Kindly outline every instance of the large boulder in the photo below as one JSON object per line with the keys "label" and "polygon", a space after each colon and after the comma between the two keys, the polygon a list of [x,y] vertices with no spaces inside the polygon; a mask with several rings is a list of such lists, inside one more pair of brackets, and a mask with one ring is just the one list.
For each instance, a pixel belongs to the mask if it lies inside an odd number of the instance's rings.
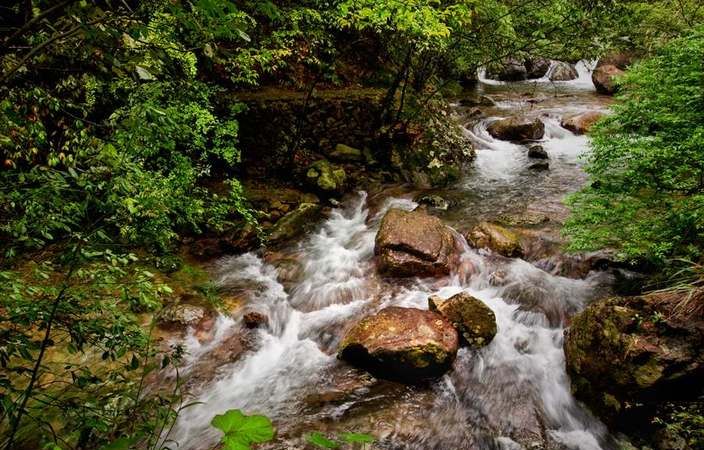
{"label": "large boulder", "polygon": [[625,72],[614,65],[608,64],[600,65],[595,68],[592,74],[592,80],[597,92],[607,95],[613,95],[617,90],[616,78],[622,75]]}
{"label": "large boulder", "polygon": [[489,69],[486,73],[487,78],[503,81],[521,81],[527,79],[527,70],[523,62],[512,58],[508,58],[503,61],[501,65]]}
{"label": "large boulder", "polygon": [[551,65],[551,60],[546,58],[536,57],[538,58],[530,58],[526,59],[524,64],[527,71],[527,79],[538,79],[544,77],[547,73]]}
{"label": "large boulder", "polygon": [[524,252],[517,234],[501,226],[486,222],[482,222],[471,230],[465,237],[470,244],[476,248],[488,248],[504,256],[511,257],[521,257]]}
{"label": "large boulder", "polygon": [[694,399],[704,393],[704,295],[701,291],[686,292],[663,292],[641,296],[604,299],[593,304],[574,317],[571,326],[566,332],[564,344],[567,368],[572,380],[572,388],[576,395],[609,423],[622,425],[636,417],[647,417],[649,411],[655,411],[663,402]]}
{"label": "large boulder", "polygon": [[552,81],[568,81],[573,80],[578,78],[578,73],[574,65],[564,62],[560,61],[556,62],[549,74],[549,79]]}
{"label": "large boulder", "polygon": [[410,212],[397,209],[390,209],[382,220],[376,237],[375,248],[379,270],[383,273],[393,276],[403,277],[410,276],[433,276],[449,274],[452,267],[458,258],[457,246],[451,229],[443,224],[439,219],[420,210]]}
{"label": "large boulder", "polygon": [[589,111],[564,117],[561,122],[561,126],[569,130],[578,135],[586,134],[597,121],[604,117],[604,113],[596,111]]}
{"label": "large boulder", "polygon": [[413,383],[441,376],[450,368],[456,356],[459,341],[457,332],[449,321],[439,314],[429,311],[412,308],[388,307],[371,316],[366,317],[347,332],[340,345],[338,357],[354,365],[365,369],[377,377]]}
{"label": "large boulder", "polygon": [[462,345],[477,348],[488,345],[497,333],[496,319],[492,310],[480,300],[465,292],[461,292],[445,300],[438,296],[431,296],[428,300],[430,310],[440,314],[449,320],[458,331]]}
{"label": "large boulder", "polygon": [[517,117],[512,117],[492,122],[486,129],[496,139],[511,141],[524,141],[539,140],[544,136],[545,128],[544,123],[539,119],[529,119]]}

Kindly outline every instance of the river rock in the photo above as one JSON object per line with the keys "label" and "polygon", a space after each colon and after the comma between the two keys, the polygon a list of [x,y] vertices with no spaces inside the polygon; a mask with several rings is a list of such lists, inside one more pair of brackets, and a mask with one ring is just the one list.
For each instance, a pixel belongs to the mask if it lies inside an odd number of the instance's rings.
{"label": "river rock", "polygon": [[338,357],[354,365],[365,369],[377,377],[413,383],[442,376],[450,367],[456,356],[459,340],[457,332],[449,321],[439,314],[429,311],[412,308],[388,307],[373,315],[367,317],[352,327],[340,343]]}
{"label": "river rock", "polygon": [[302,203],[294,210],[288,213],[278,220],[273,227],[268,239],[269,244],[287,243],[299,236],[309,229],[316,221],[320,216],[322,209],[320,205],[312,203]]}
{"label": "river rock", "polygon": [[532,164],[528,167],[530,170],[539,171],[544,171],[549,170],[549,162],[544,160]]}
{"label": "river rock", "polygon": [[492,122],[486,129],[496,139],[511,141],[524,141],[539,140],[544,136],[545,128],[544,123],[539,119],[529,119],[517,117],[512,117]]}
{"label": "river rock", "polygon": [[306,172],[307,181],[314,187],[327,194],[338,194],[343,191],[346,183],[346,174],[344,168],[332,164],[326,160],[319,160],[312,164]]}
{"label": "river rock", "polygon": [[440,314],[449,320],[458,331],[461,344],[469,347],[478,348],[489,344],[497,333],[496,319],[493,311],[480,300],[465,292],[461,292],[447,299],[432,295],[428,300],[430,310]]}
{"label": "river rock", "polygon": [[196,327],[207,319],[211,314],[207,309],[201,306],[183,303],[175,303],[166,306],[161,311],[158,317],[157,323],[161,328],[168,329],[180,329],[184,332],[187,327]]}
{"label": "river rock", "polygon": [[573,390],[577,396],[610,423],[621,423],[649,410],[657,408],[662,402],[696,398],[704,393],[704,294],[702,290],[686,291],[659,292],[642,296],[609,298],[594,303],[573,318],[572,325],[566,332],[564,344],[567,369],[571,377]]}
{"label": "river rock", "polygon": [[471,230],[466,236],[467,241],[476,248],[488,248],[504,256],[511,257],[522,257],[523,251],[518,235],[501,226],[486,222],[482,222]]}
{"label": "river rock", "polygon": [[548,159],[549,157],[548,153],[547,152],[542,145],[533,145],[533,146],[529,147],[528,153],[528,157],[530,158],[543,159]]}
{"label": "river rock", "polygon": [[365,160],[365,157],[361,150],[355,148],[344,144],[337,144],[335,148],[329,155],[330,158],[336,161],[345,162],[361,162]]}
{"label": "river rock", "polygon": [[390,209],[382,219],[375,243],[375,251],[380,272],[393,276],[403,277],[410,276],[433,276],[449,274],[452,266],[457,258],[457,249],[452,231],[436,217],[432,216],[421,210],[417,210],[410,212],[397,209]]}
{"label": "river rock", "polygon": [[551,60],[544,58],[538,57],[536,58],[530,58],[526,59],[524,65],[527,71],[527,79],[538,79],[544,77],[548,71],[551,65]]}
{"label": "river rock", "polygon": [[524,64],[519,60],[512,58],[506,58],[501,65],[488,69],[486,73],[487,78],[503,81],[519,81],[527,79],[527,70]]}
{"label": "river rock", "polygon": [[269,319],[265,314],[255,311],[251,311],[243,314],[243,323],[246,328],[252,329],[259,328],[265,326],[269,323]]}
{"label": "river rock", "polygon": [[592,81],[598,93],[609,95],[613,95],[617,90],[616,78],[622,75],[624,71],[613,65],[609,64],[605,64],[596,67],[592,74]]}
{"label": "river rock", "polygon": [[596,111],[589,111],[564,117],[561,122],[562,127],[569,130],[578,135],[586,134],[597,121],[604,117],[604,113]]}
{"label": "river rock", "polygon": [[434,209],[443,210],[447,210],[449,207],[449,202],[442,197],[438,195],[434,195],[423,195],[416,197],[415,201],[420,205],[424,205]]}
{"label": "river rock", "polygon": [[568,81],[573,80],[578,78],[578,73],[574,65],[561,61],[557,61],[550,72],[549,77],[550,81]]}

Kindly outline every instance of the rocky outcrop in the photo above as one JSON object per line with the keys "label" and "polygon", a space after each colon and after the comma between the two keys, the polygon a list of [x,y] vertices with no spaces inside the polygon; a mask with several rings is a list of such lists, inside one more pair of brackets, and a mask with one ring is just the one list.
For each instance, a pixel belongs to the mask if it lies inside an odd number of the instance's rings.
{"label": "rocky outcrop", "polygon": [[467,241],[473,246],[477,248],[488,248],[504,256],[511,257],[522,257],[523,251],[518,235],[511,231],[498,225],[486,222],[482,222],[471,230],[466,236]]}
{"label": "rocky outcrop", "polygon": [[595,68],[592,74],[592,80],[597,92],[607,95],[612,95],[616,92],[618,87],[615,80],[625,72],[614,65],[608,64],[603,65],[600,65]]}
{"label": "rocky outcrop", "polygon": [[566,332],[564,344],[567,368],[572,380],[572,387],[575,394],[603,418],[613,424],[623,425],[634,417],[648,418],[663,402],[697,398],[704,393],[704,385],[701,381],[704,376],[704,294],[700,289],[692,292],[664,292],[634,297],[619,297],[598,301],[573,318],[572,325]]}
{"label": "rocky outcrop", "polygon": [[452,231],[437,218],[419,210],[410,212],[397,209],[390,209],[382,220],[376,237],[375,250],[377,257],[378,269],[385,274],[398,277],[415,276],[433,276],[449,274],[457,259],[457,248]]}
{"label": "rocky outcrop", "polygon": [[428,300],[430,310],[440,314],[450,321],[459,333],[461,345],[477,348],[488,345],[497,333],[496,319],[493,311],[480,300],[465,292],[462,292],[444,300],[438,296],[431,296]]}
{"label": "rocky outcrop", "polygon": [[565,62],[557,61],[548,74],[551,81],[568,81],[573,80],[578,78],[578,73],[574,65]]}
{"label": "rocky outcrop", "polygon": [[561,122],[562,127],[569,130],[578,135],[586,134],[597,121],[604,117],[604,113],[596,111],[589,111],[564,117]]}
{"label": "rocky outcrop", "polygon": [[350,329],[343,339],[339,347],[338,357],[358,367],[364,368],[377,377],[413,383],[442,376],[451,366],[458,349],[458,334],[450,322],[439,314],[429,311],[412,308],[389,307],[365,318]]}
{"label": "rocky outcrop", "polygon": [[526,141],[539,140],[544,136],[545,128],[544,123],[539,119],[531,119],[516,117],[512,117],[492,122],[486,129],[496,139],[511,141]]}
{"label": "rocky outcrop", "polygon": [[332,164],[326,160],[319,160],[312,164],[308,169],[306,173],[306,178],[310,186],[326,194],[339,194],[343,192],[345,187],[347,178],[344,168]]}
{"label": "rocky outcrop", "polygon": [[486,73],[487,78],[503,81],[519,81],[527,79],[528,73],[526,67],[523,62],[513,58],[508,58],[499,65],[488,69]]}

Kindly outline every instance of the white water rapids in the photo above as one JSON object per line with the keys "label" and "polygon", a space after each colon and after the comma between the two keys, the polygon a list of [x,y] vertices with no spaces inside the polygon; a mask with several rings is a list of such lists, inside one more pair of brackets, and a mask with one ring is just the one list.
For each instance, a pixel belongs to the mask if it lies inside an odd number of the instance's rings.
{"label": "white water rapids", "polygon": [[[372,433],[379,439],[379,448],[438,449],[489,449],[554,448],[595,450],[611,448],[608,433],[572,396],[564,366],[563,333],[570,317],[603,292],[607,275],[593,272],[583,281],[554,276],[521,259],[504,259],[465,246],[463,258],[478,270],[470,277],[456,273],[442,279],[384,280],[376,274],[373,251],[375,234],[382,214],[391,207],[411,209],[417,205],[408,198],[388,198],[371,213],[366,193],[360,193],[332,212],[315,232],[291,249],[301,268],[301,275],[285,287],[279,280],[279,268],[253,253],[218,260],[214,273],[218,286],[249,285],[248,307],[267,314],[270,325],[256,332],[256,347],[237,361],[219,368],[214,380],[193,393],[199,404],[183,410],[170,437],[184,450],[209,450],[219,434],[208,425],[213,416],[235,407],[249,414],[266,414],[289,435],[278,448],[304,448],[296,438],[323,425],[326,429]],[[452,371],[428,387],[399,387],[387,382],[363,382],[339,403],[312,407],[308,399],[344,379],[365,377],[336,358],[335,349],[345,329],[365,315],[390,305],[427,309],[427,298],[433,294],[447,297],[464,290],[485,302],[496,314],[498,333],[488,346],[476,352],[461,348]],[[578,155],[585,150],[586,139],[559,127],[559,115],[591,107],[580,104],[554,104],[520,111],[541,116],[546,125],[546,136],[542,144],[551,156],[549,173],[537,175],[526,168],[529,163],[523,146],[494,140],[486,131],[486,125],[498,116],[525,107],[505,99],[498,102],[491,116],[466,129],[479,150],[474,169],[457,189],[481,199],[481,206],[470,208],[460,205],[460,210],[479,215],[521,202],[534,203],[551,196],[557,199],[580,183],[582,175],[578,167]],[[216,323],[216,339],[204,348],[194,339],[188,340],[191,368],[208,356],[208,350],[242,327],[240,320],[222,319]],[[582,77],[572,84],[583,91]],[[494,281],[498,275],[504,280],[499,285]]]}

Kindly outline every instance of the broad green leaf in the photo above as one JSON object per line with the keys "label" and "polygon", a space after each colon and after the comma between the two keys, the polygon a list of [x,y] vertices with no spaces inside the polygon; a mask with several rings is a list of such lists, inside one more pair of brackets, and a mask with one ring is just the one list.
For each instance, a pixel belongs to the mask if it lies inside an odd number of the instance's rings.
{"label": "broad green leaf", "polygon": [[315,432],[308,435],[307,438],[308,442],[319,447],[326,448],[337,448],[341,445],[337,442],[329,439],[319,432]]}
{"label": "broad green leaf", "polygon": [[211,423],[214,427],[220,429],[227,437],[238,440],[246,444],[255,443],[260,443],[270,441],[274,436],[274,429],[271,421],[267,417],[259,415],[247,416],[243,414],[240,410],[229,410],[223,414],[215,416]]}
{"label": "broad green leaf", "polygon": [[348,443],[373,443],[376,439],[372,436],[368,434],[358,433],[344,433],[340,435],[340,439]]}

